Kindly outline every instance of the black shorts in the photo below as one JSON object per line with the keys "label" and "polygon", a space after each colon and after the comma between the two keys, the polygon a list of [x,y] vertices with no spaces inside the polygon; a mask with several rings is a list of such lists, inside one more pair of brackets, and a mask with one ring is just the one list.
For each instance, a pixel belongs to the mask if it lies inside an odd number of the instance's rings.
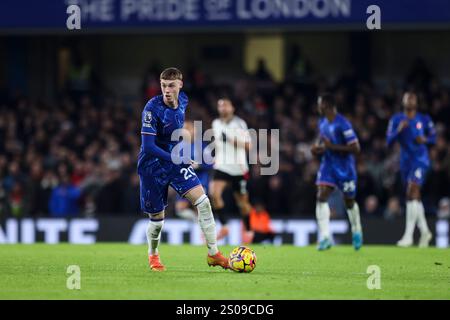
{"label": "black shorts", "polygon": [[233,192],[236,192],[242,195],[248,194],[247,193],[247,180],[248,180],[247,176],[242,175],[234,176],[228,174],[224,172],[218,170],[214,170],[213,172],[213,176],[212,180],[220,180],[225,181],[230,184]]}

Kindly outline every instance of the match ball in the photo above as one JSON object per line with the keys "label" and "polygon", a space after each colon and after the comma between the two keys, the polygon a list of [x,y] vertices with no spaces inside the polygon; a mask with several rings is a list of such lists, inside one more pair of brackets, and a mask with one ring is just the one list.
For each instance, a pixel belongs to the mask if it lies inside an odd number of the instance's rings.
{"label": "match ball", "polygon": [[248,247],[243,246],[239,246],[234,249],[230,254],[229,259],[229,263],[230,269],[237,272],[244,273],[249,273],[253,271],[256,265],[256,259],[257,261],[256,255],[254,251]]}

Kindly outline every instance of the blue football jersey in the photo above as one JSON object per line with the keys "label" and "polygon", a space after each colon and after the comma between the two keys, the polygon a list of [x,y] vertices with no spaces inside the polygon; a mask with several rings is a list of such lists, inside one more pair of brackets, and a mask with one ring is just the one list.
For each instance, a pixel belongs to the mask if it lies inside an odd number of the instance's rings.
{"label": "blue football jersey", "polygon": [[[170,153],[174,147],[180,141],[171,141],[171,136],[174,130],[183,128],[184,122],[184,117],[188,102],[188,97],[184,92],[180,92],[178,99],[178,107],[175,109],[165,105],[162,94],[155,97],[148,101],[142,113],[142,118],[141,135],[156,135],[156,145],[162,149]],[[138,158],[138,169],[144,165],[148,165],[156,161],[157,158],[144,152],[142,144]]]}
{"label": "blue football jersey", "polygon": [[[435,135],[434,125],[430,117],[426,115],[418,113],[414,118],[410,119],[403,113],[397,113],[390,118],[387,133],[387,142],[389,146],[398,141],[401,148],[401,153],[400,160],[401,166],[409,166],[412,164],[419,164],[428,167],[430,163],[427,146],[426,144],[420,144],[415,141],[417,137],[421,136],[427,139],[427,143],[434,143],[436,134]],[[398,133],[398,125],[404,120],[408,120],[408,126]]]}
{"label": "blue football jersey", "polygon": [[436,138],[437,134],[435,129],[434,124],[431,118],[428,114],[418,113],[419,117],[421,117],[422,120],[424,124],[424,129],[425,137],[427,140],[427,144],[430,145],[434,145],[436,142]]}
{"label": "blue football jersey", "polygon": [[[345,117],[340,114],[337,114],[334,120],[330,122],[324,117],[320,120],[319,125],[320,139],[326,138],[333,144],[346,145],[358,142],[358,139],[354,130],[350,122]],[[342,169],[343,172],[348,172],[349,168],[354,168],[355,162],[353,154],[328,150],[327,149],[322,158],[322,165],[327,166],[332,166],[338,171]]]}

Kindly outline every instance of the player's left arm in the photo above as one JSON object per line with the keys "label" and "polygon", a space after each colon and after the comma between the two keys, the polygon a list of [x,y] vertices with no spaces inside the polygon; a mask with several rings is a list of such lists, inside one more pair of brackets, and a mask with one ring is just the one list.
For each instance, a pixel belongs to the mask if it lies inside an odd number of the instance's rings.
{"label": "player's left arm", "polygon": [[426,141],[425,143],[428,145],[433,145],[436,143],[436,139],[437,135],[435,127],[433,122],[430,116],[426,114],[425,119],[424,129]]}
{"label": "player's left arm", "polygon": [[345,122],[339,127],[346,143],[342,145],[338,144],[333,144],[331,141],[324,137],[322,137],[324,144],[325,148],[332,151],[356,154],[360,152],[360,146],[359,141],[350,123]]}
{"label": "player's left arm", "polygon": [[397,118],[394,116],[389,120],[388,128],[387,129],[386,136],[387,146],[390,147],[397,139],[400,132],[399,129]]}

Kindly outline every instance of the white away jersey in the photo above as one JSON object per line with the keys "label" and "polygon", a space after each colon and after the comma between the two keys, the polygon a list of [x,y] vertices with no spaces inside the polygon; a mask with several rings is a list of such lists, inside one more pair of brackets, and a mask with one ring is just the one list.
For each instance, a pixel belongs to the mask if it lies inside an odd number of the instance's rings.
{"label": "white away jersey", "polygon": [[[246,122],[235,115],[228,123],[224,122],[220,118],[216,119],[212,122],[212,128],[214,132],[215,142],[215,158],[214,169],[218,170],[233,176],[245,175],[249,169],[247,161],[246,151],[244,147],[237,146],[232,143],[231,139],[236,139],[240,142],[250,142],[250,136],[248,132],[248,128]],[[228,138],[225,142],[222,133],[225,133]]]}

